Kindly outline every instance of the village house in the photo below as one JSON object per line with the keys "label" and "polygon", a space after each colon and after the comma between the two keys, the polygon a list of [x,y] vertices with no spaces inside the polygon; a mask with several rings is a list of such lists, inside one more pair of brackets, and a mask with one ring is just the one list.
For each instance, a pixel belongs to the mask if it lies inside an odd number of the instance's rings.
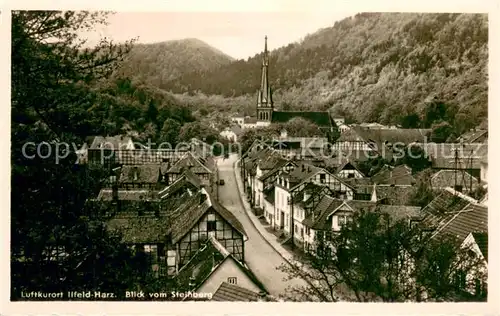
{"label": "village house", "polygon": [[240,286],[226,282],[223,282],[216,291],[213,295],[211,301],[236,302],[257,302],[262,301],[267,302],[272,301],[276,301],[276,299],[262,291],[257,293],[249,290]]}
{"label": "village house", "polygon": [[310,202],[305,198],[305,216],[302,223],[305,228],[305,233],[302,241],[304,252],[314,252],[316,243],[318,238],[325,238],[326,241],[331,238],[333,234],[339,233],[343,226],[352,221],[354,214],[361,211],[372,212],[378,211],[389,215],[391,219],[395,221],[402,220],[407,220],[409,225],[412,220],[420,219],[420,207],[403,205],[385,205],[372,201],[348,200],[341,200],[334,198],[330,195],[322,194],[317,201]]}
{"label": "village house", "polygon": [[412,173],[412,169],[406,165],[400,165],[396,166],[384,165],[376,174],[371,177],[373,183],[377,183],[379,185],[386,185],[411,186],[415,184],[416,180]]}
{"label": "village house", "polygon": [[242,129],[239,125],[235,124],[234,124],[229,127],[225,128],[224,130],[220,132],[220,136],[230,141],[231,142],[236,142],[239,140],[238,139],[242,133]]}
{"label": "village house", "polygon": [[479,296],[484,295],[487,289],[487,279],[485,279],[483,274],[487,268],[487,243],[488,221],[488,209],[486,205],[479,203],[474,199],[451,188],[446,188],[422,210],[423,218],[421,224],[429,233],[431,238],[445,237],[450,238],[455,241],[457,246],[464,247],[468,247],[477,254],[483,265],[478,265],[478,270],[472,270],[469,275],[463,275],[460,270],[460,263],[458,263],[458,270],[454,272],[453,276],[458,286],[472,295]]}
{"label": "village house", "polygon": [[343,199],[353,199],[353,195],[354,191],[352,187],[346,184],[341,180],[325,170],[302,162],[300,165],[289,171],[285,171],[280,173],[275,184],[275,208],[274,229],[281,230],[287,235],[300,233],[302,219],[294,211],[294,205],[291,198],[299,191],[303,189],[307,184],[312,183],[328,187],[332,192],[334,196]]}
{"label": "village house", "polygon": [[159,193],[146,190],[120,190],[115,186],[112,190],[103,189],[96,200],[91,202],[96,203],[108,217],[106,225],[109,230],[120,232],[123,237],[123,242],[131,246],[136,251],[144,252],[150,259],[152,270],[157,276],[175,276],[181,268],[189,262],[192,257],[202,246],[209,236],[216,238],[237,260],[244,261],[244,241],[246,237],[242,224],[206,190],[200,180],[191,171],[187,171]]}
{"label": "village house", "polygon": [[432,169],[436,170],[462,170],[467,172],[481,181],[481,162],[488,154],[488,145],[483,143],[444,143],[442,144],[428,143],[426,144],[422,144],[422,147],[431,164]]}
{"label": "village house", "polygon": [[470,129],[470,130],[461,135],[457,140],[458,143],[487,143],[488,139],[488,130],[484,129]]}
{"label": "village house", "polygon": [[467,172],[463,170],[440,170],[432,175],[431,180],[430,178],[432,189],[437,190],[441,190],[449,187],[453,188],[459,192],[468,193],[477,189],[479,185],[479,181],[474,177]]}
{"label": "village house", "polygon": [[181,268],[175,277],[182,290],[194,292],[193,297],[187,297],[183,300],[187,301],[192,300],[208,300],[213,299],[217,292],[219,296],[225,295],[229,295],[234,292],[239,293],[244,291],[247,295],[250,293],[256,293],[259,299],[264,298],[268,295],[268,291],[251,270],[247,267],[245,263],[233,255],[218,239],[211,235],[207,238],[185,266]]}
{"label": "village house", "polygon": [[212,157],[209,157],[206,159],[195,157],[191,152],[187,152],[169,168],[165,171],[165,175],[167,183],[173,183],[186,169],[190,171],[197,176],[206,187],[210,187],[215,185],[216,172],[215,171],[215,163]]}
{"label": "village house", "polygon": [[337,139],[333,145],[333,150],[346,152],[349,156],[353,156],[353,152],[365,151],[365,156],[374,154],[375,153],[389,160],[402,149],[406,146],[415,143],[424,143],[430,135],[431,129],[411,129],[393,128],[389,129],[383,128],[373,129],[369,129],[358,126],[354,126],[348,131],[344,133]]}
{"label": "village house", "polygon": [[274,225],[275,211],[275,185],[277,178],[281,172],[287,172],[298,166],[298,164],[291,160],[280,160],[273,168],[262,174],[259,178],[259,180],[262,184],[261,186],[262,188],[260,200],[264,202],[263,211],[264,217],[267,222],[273,226]]}

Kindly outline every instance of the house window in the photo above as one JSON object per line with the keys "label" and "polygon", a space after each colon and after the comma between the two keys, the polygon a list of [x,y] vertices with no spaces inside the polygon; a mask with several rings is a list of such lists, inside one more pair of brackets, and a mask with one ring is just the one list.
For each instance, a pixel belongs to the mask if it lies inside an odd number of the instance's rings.
{"label": "house window", "polygon": [[320,183],[325,183],[326,179],[326,174],[320,174]]}
{"label": "house window", "polygon": [[348,176],[348,178],[354,178],[355,176],[355,174],[353,173],[349,173]]}
{"label": "house window", "polygon": [[233,284],[236,285],[237,283],[237,278],[235,277],[228,277],[227,281],[229,284]]}
{"label": "house window", "polygon": [[351,217],[347,215],[340,215],[337,217],[338,221],[338,226],[341,227],[345,225],[349,222],[351,221]]}
{"label": "house window", "polygon": [[207,230],[208,232],[215,231],[216,231],[216,221],[212,220],[211,221],[207,221]]}

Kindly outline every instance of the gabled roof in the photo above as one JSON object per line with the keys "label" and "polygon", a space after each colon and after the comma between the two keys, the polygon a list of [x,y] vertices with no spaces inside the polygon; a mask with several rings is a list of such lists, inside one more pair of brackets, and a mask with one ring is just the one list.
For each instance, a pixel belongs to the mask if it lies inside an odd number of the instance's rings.
{"label": "gabled roof", "polygon": [[264,173],[263,174],[259,179],[259,180],[264,181],[270,177],[275,174],[284,167],[289,164],[294,164],[292,165],[296,166],[298,165],[294,162],[290,160],[282,159],[284,160],[279,160],[273,168]]}
{"label": "gabled roof", "polygon": [[288,160],[284,158],[278,153],[273,151],[269,153],[269,154],[262,157],[260,159],[257,163],[260,169],[263,170],[270,170],[274,168],[279,165],[284,165],[287,161]]}
{"label": "gabled roof", "polygon": [[132,138],[128,136],[118,135],[116,136],[94,136],[88,139],[89,141],[91,140],[92,142],[89,147],[91,149],[97,149],[104,148],[116,150],[123,149],[127,149],[126,147],[132,142]]}
{"label": "gabled roof", "polygon": [[213,172],[209,169],[198,159],[190,152],[187,152],[184,156],[175,163],[166,173],[182,173],[186,169],[190,169],[193,173],[198,174],[208,174]]}
{"label": "gabled roof", "polygon": [[473,129],[471,130],[466,132],[459,137],[458,140],[463,142],[466,143],[473,143],[478,142],[481,138],[488,137],[488,130],[484,130],[480,129],[476,130],[477,129]]}
{"label": "gabled roof", "polygon": [[295,193],[293,198],[293,202],[300,205],[305,205],[304,197],[307,195],[309,196],[308,200],[317,194],[319,194],[323,193],[326,188],[329,191],[328,187],[318,185],[314,183],[307,183],[302,190],[298,191]]}
{"label": "gabled roof", "polygon": [[404,129],[400,128],[388,129],[368,129],[357,127],[355,127],[356,131],[365,141],[376,145],[376,150],[379,151],[385,146],[390,144],[394,145],[397,143],[408,145],[416,142],[420,143],[424,143],[431,133],[431,129]]}
{"label": "gabled roof", "polygon": [[486,232],[473,232],[472,235],[482,254],[486,261],[488,261],[488,233]]}
{"label": "gabled roof", "polygon": [[479,184],[478,180],[467,172],[459,172],[461,171],[456,172],[453,170],[440,170],[431,177],[431,184],[433,188],[438,188],[453,187],[455,183],[455,177],[457,185],[462,185],[470,190],[469,186],[472,183],[473,188]]}
{"label": "gabled roof", "polygon": [[395,205],[405,205],[409,202],[411,194],[414,192],[415,188],[411,186],[403,185],[393,185],[356,185],[356,193],[365,194],[373,194],[373,190],[375,189],[378,202],[379,201],[384,200],[386,204]]}
{"label": "gabled roof", "polygon": [[[462,144],[458,143],[444,143],[442,144],[428,143],[426,144],[422,144],[424,150],[426,154],[432,162],[432,167],[438,169],[453,169],[456,167],[459,169],[480,169],[480,163],[482,159],[488,155],[488,143],[466,143]],[[458,150],[457,154],[458,158],[456,161],[455,156],[455,150]]]}
{"label": "gabled roof", "polygon": [[336,142],[365,142],[366,140],[358,132],[359,128],[350,128],[340,135]]}
{"label": "gabled roof", "polygon": [[377,206],[378,210],[389,215],[394,221],[405,220],[417,219],[421,219],[422,215],[421,211],[421,207],[416,206],[400,205],[385,205],[381,204]]}
{"label": "gabled roof", "polygon": [[[121,202],[121,207],[120,212],[116,213],[113,217],[106,221],[106,226],[108,230],[118,232],[122,235],[122,241],[127,244],[150,243],[155,243],[166,242],[169,235],[171,234],[172,228],[178,216],[198,202],[198,201],[188,198],[187,193],[179,197],[170,199],[165,203],[157,201],[145,202],[128,201]],[[144,213],[139,216],[139,209]],[[159,212],[158,216],[154,212]]]}
{"label": "gabled roof", "polygon": [[204,214],[210,210],[214,211],[218,214],[225,220],[246,239],[246,234],[242,225],[235,216],[215,199],[205,190],[201,189],[191,200],[200,201],[200,195],[205,193],[206,197],[204,202],[188,209],[177,217],[175,221],[175,225],[172,229],[172,242],[175,244],[186,235],[197,222],[201,219]]}
{"label": "gabled roof", "polygon": [[194,290],[196,290],[202,286],[210,277],[213,274],[221,267],[223,262],[227,260],[232,260],[242,272],[246,274],[254,283],[258,287],[267,294],[268,292],[264,286],[251,270],[238,260],[221,244],[218,241],[215,237],[209,236],[204,246],[200,248],[197,252],[184,267],[183,266],[176,277],[180,284],[187,284],[191,278],[194,278]]}
{"label": "gabled roof", "polygon": [[412,169],[405,165],[401,165],[393,167],[386,164],[379,172],[372,177],[373,182],[379,184],[409,185],[413,185],[416,181],[412,174]]}
{"label": "gabled roof", "polygon": [[316,112],[312,111],[308,112],[294,111],[274,111],[272,114],[272,120],[271,118],[272,123],[285,123],[297,117],[303,118],[307,120],[311,121],[320,127],[329,127],[333,125],[328,112]]}
{"label": "gabled roof", "polygon": [[[156,198],[157,196],[156,192],[153,192],[149,190],[124,190],[120,189],[116,192],[118,192],[118,199],[124,201],[139,201],[149,199]],[[101,201],[112,201],[113,197],[113,189],[104,188],[100,190],[100,191],[96,200]]]}
{"label": "gabled roof", "polygon": [[456,238],[457,242],[462,243],[469,234],[475,232],[487,232],[488,228],[488,208],[480,204],[472,203],[450,216],[445,216],[446,219],[437,228],[432,237],[443,235],[450,236]]}
{"label": "gabled roof", "polygon": [[427,205],[422,210],[424,217],[422,224],[426,227],[432,229],[439,227],[443,224],[448,222],[463,209],[472,203],[475,203],[475,200],[456,191],[450,188],[446,188]]}
{"label": "gabled roof", "polygon": [[158,193],[158,196],[163,199],[181,189],[189,189],[193,188],[196,191],[202,187],[200,179],[189,170],[185,170],[181,176],[179,177],[172,183]]}
{"label": "gabled roof", "polygon": [[249,290],[240,286],[223,282],[213,295],[211,301],[236,302],[253,302],[261,300],[261,295],[258,293]]}
{"label": "gabled roof", "polygon": [[158,183],[165,167],[165,165],[155,164],[143,164],[139,165],[124,165],[121,169],[120,176],[117,183],[146,183],[153,184]]}
{"label": "gabled roof", "polygon": [[357,164],[351,161],[348,160],[343,163],[337,168],[336,173],[337,173],[343,170],[355,170],[357,171],[364,176],[363,172],[362,172],[358,169]]}

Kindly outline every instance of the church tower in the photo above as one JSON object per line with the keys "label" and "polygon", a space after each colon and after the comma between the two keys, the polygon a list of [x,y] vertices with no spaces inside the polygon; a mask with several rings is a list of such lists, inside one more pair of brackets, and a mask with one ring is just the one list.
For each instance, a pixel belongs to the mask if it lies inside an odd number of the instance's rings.
{"label": "church tower", "polygon": [[258,92],[257,103],[257,119],[258,125],[269,125],[271,121],[273,110],[272,90],[269,84],[268,76],[269,58],[267,47],[267,36],[265,36],[265,43],[264,54],[262,64],[261,83],[260,88]]}

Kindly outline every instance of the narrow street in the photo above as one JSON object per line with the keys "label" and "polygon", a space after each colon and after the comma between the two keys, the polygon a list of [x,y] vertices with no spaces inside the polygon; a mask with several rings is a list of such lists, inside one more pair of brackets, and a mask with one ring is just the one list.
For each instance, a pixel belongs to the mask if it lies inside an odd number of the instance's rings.
{"label": "narrow street", "polygon": [[218,159],[219,179],[224,179],[225,183],[223,186],[219,186],[219,198],[221,203],[230,211],[234,214],[243,225],[249,239],[245,243],[245,261],[250,268],[265,285],[271,295],[276,296],[285,293],[285,289],[290,285],[306,286],[307,283],[301,279],[295,279],[288,281],[283,280],[288,276],[275,268],[279,266],[287,263],[275,249],[267,243],[265,239],[261,236],[247,215],[241,202],[234,172],[234,162],[238,159],[237,155],[232,155],[227,159]]}

